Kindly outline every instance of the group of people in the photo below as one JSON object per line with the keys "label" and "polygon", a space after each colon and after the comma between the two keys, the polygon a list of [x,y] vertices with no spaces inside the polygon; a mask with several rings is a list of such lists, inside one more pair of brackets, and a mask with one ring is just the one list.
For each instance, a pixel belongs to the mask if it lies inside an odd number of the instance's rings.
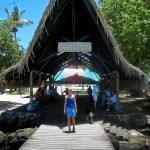
{"label": "group of people", "polygon": [[107,105],[107,107],[106,111],[109,112],[110,110],[110,106],[112,106],[116,105],[117,101],[117,99],[116,90],[111,90],[108,88],[107,90],[101,91],[101,108],[102,108],[106,107],[104,106]]}
{"label": "group of people", "polygon": [[[98,85],[94,85],[93,90],[90,85],[87,91],[87,92],[89,95],[89,100],[94,102],[94,109],[96,109],[97,105],[98,98],[100,97],[101,101],[101,107],[104,107],[105,102],[107,104],[107,108],[106,111],[110,111],[109,110],[111,103],[113,106],[116,102],[116,92],[114,91],[110,91],[109,89],[101,91],[99,86]],[[70,88],[66,88],[66,94],[64,104],[64,115],[68,116],[67,117],[67,123],[69,130],[68,132],[71,133],[76,133],[75,124],[75,119],[77,112],[77,106],[76,99],[75,95],[72,94],[72,89]],[[58,100],[59,95],[58,95],[57,91],[57,87],[51,87],[49,90],[40,88],[37,91],[35,95],[35,97],[32,103],[33,107],[37,107],[38,106],[42,107],[43,105],[51,102],[54,101]],[[72,131],[71,129],[71,122],[73,126]]]}
{"label": "group of people", "polygon": [[89,88],[88,86],[87,92],[89,96],[89,101],[92,102],[93,100],[94,104],[94,108],[96,111],[98,99],[100,99],[100,104],[101,108],[104,108],[106,104],[107,106],[107,107],[106,111],[110,111],[110,107],[111,105],[115,105],[117,102],[116,92],[115,90],[111,90],[108,88],[105,90],[101,90],[99,86],[96,84],[93,86],[93,90],[90,85]]}
{"label": "group of people", "polygon": [[30,106],[29,105],[30,110],[33,110],[31,111],[38,109],[39,107],[43,107],[44,105],[49,104],[58,100],[59,99],[59,95],[57,91],[57,87],[53,88],[55,87],[50,87],[50,88],[49,90],[45,88],[41,89],[43,88],[39,87],[34,96],[34,98]]}

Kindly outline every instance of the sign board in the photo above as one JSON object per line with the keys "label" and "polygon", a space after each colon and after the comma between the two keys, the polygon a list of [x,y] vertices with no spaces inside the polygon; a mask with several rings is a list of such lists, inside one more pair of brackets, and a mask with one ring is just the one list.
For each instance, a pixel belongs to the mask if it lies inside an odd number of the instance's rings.
{"label": "sign board", "polygon": [[59,42],[58,45],[58,52],[91,52],[92,50],[92,46],[91,42]]}

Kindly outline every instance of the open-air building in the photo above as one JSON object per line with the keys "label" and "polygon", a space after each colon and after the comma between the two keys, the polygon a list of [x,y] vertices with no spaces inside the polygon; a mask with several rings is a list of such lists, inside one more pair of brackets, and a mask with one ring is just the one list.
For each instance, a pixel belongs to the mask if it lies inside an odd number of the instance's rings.
{"label": "open-air building", "polygon": [[[115,95],[118,103],[119,89],[143,89],[147,82],[147,78],[143,71],[129,63],[123,56],[117,43],[103,15],[97,6],[94,0],[50,0],[48,5],[42,17],[25,54],[20,61],[0,74],[0,92],[4,92],[5,89],[15,88],[30,87],[30,102],[33,102],[33,87],[40,87],[43,82],[45,88],[48,80],[49,87],[55,83],[80,84],[84,83],[89,84],[96,82],[86,78],[79,78],[82,76],[75,75],[73,78],[69,77],[63,80],[56,81],[54,77],[58,75],[66,68],[87,68],[96,74],[100,78],[99,82],[102,86],[106,82],[113,85],[116,89],[117,95]],[[18,123],[21,130],[18,130],[8,135],[8,139],[11,139],[10,145],[14,148],[20,142],[23,142],[25,137],[30,134],[27,130],[23,131],[20,120],[25,118],[22,122],[24,128],[25,121],[30,123],[33,122],[34,127],[40,126],[19,149],[22,150],[26,149],[30,150],[37,149],[53,149],[87,149],[103,149],[108,150],[120,149],[121,144],[124,150],[127,144],[127,149],[146,149],[146,143],[149,147],[149,132],[148,123],[143,115],[134,113],[131,119],[129,114],[122,114],[122,105],[117,105],[115,115],[111,115],[111,112],[106,112],[101,109],[99,109],[100,105],[94,110],[94,124],[89,124],[89,122],[83,120],[83,116],[89,116],[89,113],[83,114],[87,106],[92,109],[93,107],[93,102],[88,101],[87,97],[83,99],[79,99],[77,94],[77,101],[78,113],[76,119],[79,118],[77,121],[77,134],[66,134],[67,126],[66,128],[64,122],[66,115],[65,113],[64,96],[54,102],[45,103],[47,107],[42,107],[30,110],[28,116],[27,108],[23,114],[17,113],[19,117]],[[142,129],[142,133],[133,131],[132,134],[123,127],[129,127],[135,117],[134,123],[141,126],[146,125],[146,129]],[[112,144],[104,130],[104,125],[102,128],[102,123],[104,123],[105,117],[108,118],[109,122],[106,122],[106,129],[108,132],[108,123],[109,123],[109,130],[113,137],[111,135]],[[2,123],[5,128],[6,120],[11,123],[11,120],[6,118]],[[34,110],[36,111],[38,118],[34,120]],[[119,138],[117,143],[114,135]],[[110,127],[110,117],[113,125]],[[115,120],[120,123],[114,125]],[[117,148],[113,147],[112,142],[116,146]],[[33,116],[31,115],[30,111],[33,111]],[[28,106],[30,106],[34,103],[29,103]],[[22,132],[26,133],[21,137]],[[9,128],[13,127],[9,123]],[[145,140],[143,134],[146,133]],[[39,116],[42,118],[40,123]],[[107,102],[107,106],[111,103]],[[30,115],[33,119],[29,119]],[[19,138],[19,142],[17,140],[17,136]],[[15,118],[13,113],[8,114],[13,114],[13,118]],[[2,139],[7,139],[6,136]],[[8,145],[7,148],[11,148]],[[131,147],[133,144],[134,148]]]}
{"label": "open-air building", "polygon": [[23,57],[17,64],[12,66],[2,73],[0,75],[0,89],[2,92],[6,88],[25,87],[30,86],[30,93],[32,98],[33,91],[32,90],[33,86],[40,86],[42,80],[49,78],[51,84],[55,82],[54,77],[57,73],[65,68],[72,66],[82,66],[96,72],[101,77],[105,75],[115,74],[116,87],[118,91],[120,88],[142,88],[146,82],[146,77],[144,73],[138,68],[134,66],[127,61],[122,54],[116,41],[105,19],[96,4],[94,0],[51,0],[48,5],[35,32],[32,40],[29,45],[25,55]]}

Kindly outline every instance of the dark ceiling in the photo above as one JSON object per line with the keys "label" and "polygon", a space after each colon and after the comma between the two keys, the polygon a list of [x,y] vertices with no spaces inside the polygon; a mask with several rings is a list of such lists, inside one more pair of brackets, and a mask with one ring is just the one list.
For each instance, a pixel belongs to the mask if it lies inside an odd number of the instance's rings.
{"label": "dark ceiling", "polygon": [[[108,73],[113,70],[114,66],[110,65],[113,63],[114,65],[113,57],[106,51],[107,47],[96,26],[96,24],[93,19],[82,0],[75,0],[74,2],[70,0],[67,0],[64,5],[63,3],[60,10],[53,19],[52,22],[50,17],[46,22],[47,27],[46,27],[49,32],[49,36],[46,36],[46,31],[43,35],[41,42],[40,42],[42,46],[40,49],[38,43],[34,46],[35,62],[32,66],[30,66],[32,69],[37,70],[40,72],[47,72],[54,75],[60,70],[65,68],[69,66],[75,66],[81,65],[90,68],[91,70],[95,70],[98,74],[101,74]],[[58,56],[54,53],[58,53],[58,42],[70,42],[75,42],[79,41],[84,42],[92,42],[92,53],[90,56],[86,54],[82,53],[69,53],[67,52],[62,54]],[[53,57],[51,55],[55,54]]]}

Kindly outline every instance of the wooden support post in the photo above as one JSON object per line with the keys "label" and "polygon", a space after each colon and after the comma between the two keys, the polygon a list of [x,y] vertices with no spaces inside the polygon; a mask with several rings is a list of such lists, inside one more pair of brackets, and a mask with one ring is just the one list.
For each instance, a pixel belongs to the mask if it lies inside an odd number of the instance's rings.
{"label": "wooden support post", "polygon": [[46,78],[47,80],[46,76],[47,77],[45,73],[44,85],[44,89],[47,89]]}
{"label": "wooden support post", "polygon": [[54,87],[55,86],[54,83],[54,76],[52,76],[52,86]]}
{"label": "wooden support post", "polygon": [[63,95],[62,87],[62,83],[61,86],[61,94]]}
{"label": "wooden support post", "polygon": [[40,89],[41,85],[41,72],[39,75],[39,82],[38,86]]}
{"label": "wooden support post", "polygon": [[84,90],[84,84],[82,84],[82,90]]}
{"label": "wooden support post", "polygon": [[119,72],[116,72],[116,92],[117,104],[119,104]]}
{"label": "wooden support post", "polygon": [[21,99],[22,98],[23,90],[22,85],[20,88]]}
{"label": "wooden support post", "polygon": [[31,70],[30,75],[30,104],[33,100],[33,81],[32,76],[33,78],[33,72]]}
{"label": "wooden support post", "polygon": [[1,86],[1,93],[4,94],[5,92],[5,85],[4,87],[5,84],[3,80],[2,79]]}
{"label": "wooden support post", "polygon": [[51,87],[51,74],[49,77],[49,90]]}

